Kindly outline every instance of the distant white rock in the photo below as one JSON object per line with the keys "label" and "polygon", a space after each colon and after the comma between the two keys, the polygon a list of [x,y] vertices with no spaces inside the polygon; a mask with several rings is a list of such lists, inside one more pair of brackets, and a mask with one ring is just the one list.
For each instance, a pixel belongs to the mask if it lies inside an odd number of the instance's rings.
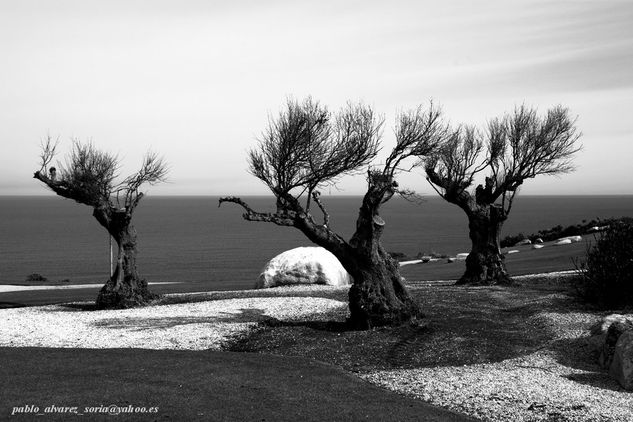
{"label": "distant white rock", "polygon": [[469,253],[460,253],[456,255],[455,259],[458,260],[464,260],[468,257]]}
{"label": "distant white rock", "polygon": [[532,243],[530,240],[531,239],[523,239],[515,244],[514,246],[517,246],[528,245]]}
{"label": "distant white rock", "polygon": [[539,237],[540,238],[535,239],[534,243],[536,244],[540,244],[544,243],[543,239]]}
{"label": "distant white rock", "polygon": [[532,249],[540,249],[544,247],[544,245],[542,244],[533,244],[532,247]]}
{"label": "distant white rock", "polygon": [[562,238],[564,239],[560,239],[553,244],[556,246],[558,246],[570,244],[572,243],[572,240],[568,238]]}
{"label": "distant white rock", "polygon": [[518,250],[510,250],[506,252],[508,253],[506,254],[512,254],[521,252]]}
{"label": "distant white rock", "polygon": [[350,285],[354,281],[335,256],[324,248],[318,247],[299,247],[279,254],[267,263],[257,281],[255,288],[267,288],[285,285],[302,284],[318,284],[338,286]]}
{"label": "distant white rock", "polygon": [[[569,236],[567,237],[561,238],[556,241],[556,245],[561,244],[561,245],[566,244],[578,242],[582,241],[582,237],[580,236]],[[568,242],[562,243],[560,242],[565,242],[563,241],[570,241]]]}

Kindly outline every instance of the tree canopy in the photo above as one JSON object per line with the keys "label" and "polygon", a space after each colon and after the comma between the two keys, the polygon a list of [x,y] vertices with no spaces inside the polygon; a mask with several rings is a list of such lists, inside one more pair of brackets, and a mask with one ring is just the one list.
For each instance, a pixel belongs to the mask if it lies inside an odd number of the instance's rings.
{"label": "tree canopy", "polygon": [[144,158],[140,170],[117,183],[119,163],[118,157],[109,153],[99,150],[90,142],[82,143],[74,139],[72,149],[64,164],[59,163],[57,168],[50,165],[56,154],[58,142],[52,140],[49,135],[43,143],[40,157],[41,167],[39,171],[35,172],[34,177],[43,182],[50,189],[61,196],[92,207],[107,206],[118,209],[124,209],[131,214],[144,194],[139,190],[144,183],[152,185],[166,180],[168,168],[164,160],[154,153],[147,153]]}
{"label": "tree canopy", "polygon": [[[544,116],[539,116],[536,109],[522,105],[515,108],[514,112],[490,121],[486,130],[482,132],[472,126],[462,125],[452,130],[426,162],[427,179],[443,198],[464,208],[475,206],[472,201],[481,204],[492,204],[500,199],[504,214],[508,213],[518,190],[525,180],[541,175],[556,175],[573,171],[572,158],[581,148],[577,143],[580,134],[575,125],[575,119],[571,118],[568,109],[561,106],[556,106],[548,110]],[[483,172],[487,172],[484,185],[479,185],[475,191],[469,189],[475,182],[477,177]]]}

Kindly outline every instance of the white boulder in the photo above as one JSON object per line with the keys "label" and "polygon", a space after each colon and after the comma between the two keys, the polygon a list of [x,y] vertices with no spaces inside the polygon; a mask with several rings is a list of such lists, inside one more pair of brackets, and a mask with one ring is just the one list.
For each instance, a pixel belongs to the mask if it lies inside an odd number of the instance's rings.
{"label": "white boulder", "polygon": [[544,247],[544,245],[542,244],[533,244],[532,247],[532,249],[540,249]]}
{"label": "white boulder", "polygon": [[322,247],[299,247],[279,254],[267,263],[257,281],[255,288],[267,288],[285,285],[302,284],[317,284],[339,286],[350,285],[354,281],[334,255]]}
{"label": "white boulder", "polygon": [[506,254],[513,254],[521,252],[518,250],[510,250],[506,252],[508,253]]}
{"label": "white boulder", "polygon": [[468,258],[469,253],[460,253],[456,255],[455,259],[458,260],[466,260],[467,256]]}

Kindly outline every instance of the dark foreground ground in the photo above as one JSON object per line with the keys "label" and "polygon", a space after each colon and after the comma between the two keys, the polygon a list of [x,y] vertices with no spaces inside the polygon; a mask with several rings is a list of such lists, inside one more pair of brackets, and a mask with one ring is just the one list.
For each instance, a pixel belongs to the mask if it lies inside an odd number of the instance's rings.
{"label": "dark foreground ground", "polygon": [[[0,348],[0,419],[10,421],[65,421],[69,420],[166,421],[469,421],[473,419],[376,387],[334,366],[303,358],[236,352],[154,350],[134,349],[100,349]],[[125,413],[130,408],[145,408],[146,412]],[[31,413],[19,413],[20,407]]]}
{"label": "dark foreground ground", "polygon": [[[519,250],[519,253],[510,254],[506,256],[507,268],[511,275],[522,275],[575,269],[574,261],[585,256],[587,246],[585,242],[562,246],[551,246],[538,250],[532,250],[530,245],[511,248],[509,250]],[[27,291],[0,293],[0,308],[4,308],[50,304],[78,301],[95,300],[97,293],[97,287],[84,289],[50,290]],[[437,262],[404,266],[401,270],[402,275],[409,281],[448,280],[458,279],[464,273],[465,265],[463,261],[448,263],[445,259]],[[151,287],[152,291],[160,294],[211,291],[217,290],[217,286],[211,283],[186,283],[155,285]],[[591,236],[587,236],[587,241],[591,241]]]}

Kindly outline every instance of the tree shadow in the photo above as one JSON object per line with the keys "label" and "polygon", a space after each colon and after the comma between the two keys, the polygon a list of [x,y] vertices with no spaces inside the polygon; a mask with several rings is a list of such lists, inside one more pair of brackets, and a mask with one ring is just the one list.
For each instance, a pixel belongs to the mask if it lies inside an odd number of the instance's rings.
{"label": "tree shadow", "polygon": [[312,329],[336,332],[342,332],[351,328],[345,322],[317,320],[318,314],[303,316],[303,320],[291,320],[285,321],[266,315],[266,309],[250,308],[243,308],[235,312],[220,312],[216,315],[210,316],[196,316],[134,317],[108,318],[97,321],[91,324],[95,327],[111,329],[123,329],[137,331],[160,329],[167,329],[179,326],[195,324],[207,324],[211,325],[218,324],[255,323],[262,327],[299,327],[304,326]]}
{"label": "tree shadow", "polygon": [[6,309],[15,308],[26,307],[27,305],[21,303],[15,302],[0,302],[0,309]]}
{"label": "tree shadow", "polygon": [[93,302],[82,302],[78,303],[70,303],[60,304],[59,307],[63,309],[83,311],[96,311],[98,310],[96,304]]}
{"label": "tree shadow", "polygon": [[542,312],[561,313],[576,312],[583,309],[564,288],[550,286],[546,288],[512,287],[469,287],[445,285],[411,287],[410,292],[428,316],[418,324],[407,324],[396,327],[382,327],[364,331],[354,330],[342,321],[282,321],[271,319],[261,322],[259,330],[252,331],[228,345],[229,350],[296,355],[308,357],[340,365],[351,370],[357,370],[357,365],[375,368],[408,368],[468,365],[497,362],[531,354],[545,347],[557,337],[556,327],[551,327],[537,317]]}
{"label": "tree shadow", "polygon": [[248,323],[259,323],[271,318],[265,315],[265,310],[261,309],[239,309],[237,313],[221,312],[217,315],[209,316],[178,316],[150,317],[144,316],[131,318],[127,317],[117,318],[108,318],[97,321],[92,324],[95,327],[111,329],[123,329],[135,331],[139,331],[161,329],[167,329],[185,325],[198,324]]}
{"label": "tree shadow", "polygon": [[219,300],[253,298],[266,298],[295,297],[302,298],[309,297],[330,299],[337,300],[347,300],[348,296],[348,288],[334,288],[330,286],[319,286],[314,285],[304,288],[300,288],[304,286],[290,286],[262,289],[235,291],[217,291],[209,292],[166,295],[162,296],[156,305],[168,305],[184,303],[190,303]]}

